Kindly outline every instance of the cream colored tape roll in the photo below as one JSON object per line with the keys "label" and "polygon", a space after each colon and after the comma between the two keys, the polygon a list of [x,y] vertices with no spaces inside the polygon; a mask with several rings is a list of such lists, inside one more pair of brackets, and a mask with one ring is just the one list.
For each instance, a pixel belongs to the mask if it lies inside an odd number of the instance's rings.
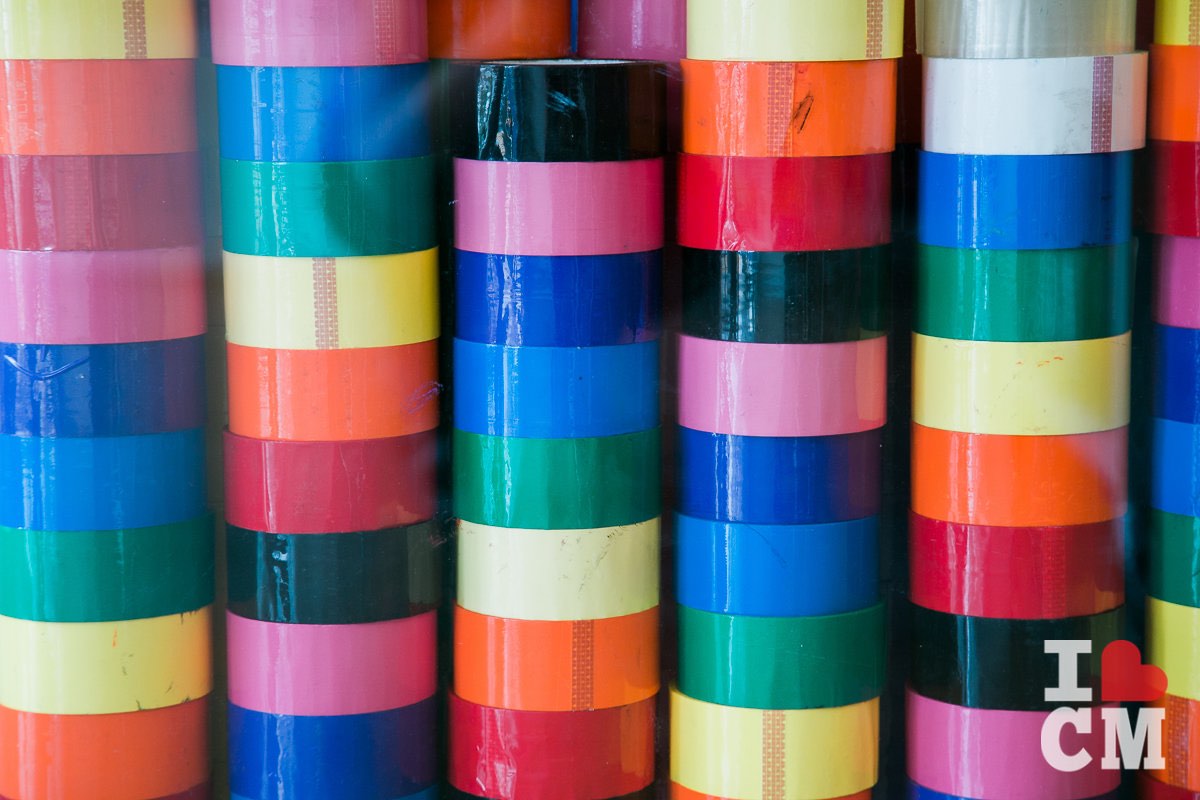
{"label": "cream colored tape roll", "polygon": [[1170,695],[1200,701],[1200,609],[1163,601],[1152,597],[1147,597],[1147,626],[1149,647],[1147,653],[1147,662],[1161,668],[1166,673],[1168,684],[1167,690]]}
{"label": "cream colored tape roll", "polygon": [[588,530],[534,530],[493,527],[460,521],[458,529],[458,605],[476,613],[512,619],[554,621],[604,619],[643,612],[659,604],[659,561],[660,521],[656,519],[638,524]]}
{"label": "cream colored tape roll", "polygon": [[1032,59],[925,59],[925,106],[924,149],[938,153],[998,155],[1050,155],[1113,152],[1140,149],[1145,145],[1147,58],[1146,52],[1107,57],[1083,57]]}
{"label": "cream colored tape roll", "polygon": [[687,54],[690,59],[738,61],[835,61],[897,58],[902,55],[904,2],[900,0],[688,0]]}
{"label": "cream colored tape roll", "polygon": [[341,258],[287,258],[224,254],[226,337],[233,344],[278,349],[343,349],[397,346],[433,340],[439,336],[437,250],[431,250],[395,255]]}
{"label": "cream colored tape roll", "polygon": [[183,59],[195,57],[197,32],[193,0],[14,0],[0,5],[0,59]]}
{"label": "cream colored tape roll", "polygon": [[109,714],[168,707],[206,696],[211,690],[211,608],[194,612],[130,621],[83,623],[43,623],[0,616],[0,705],[33,713],[77,715]]}
{"label": "cream colored tape roll", "polygon": [[1136,0],[917,0],[918,51],[927,56],[955,58],[1026,58],[1111,55],[1132,52],[1135,47]]}
{"label": "cream colored tape roll", "polygon": [[1200,0],[1157,0],[1155,8],[1156,12],[1155,43],[1165,45],[1186,45],[1195,46],[1200,45]]}
{"label": "cream colored tape roll", "polygon": [[988,342],[936,338],[915,334],[913,348],[913,421],[923,426],[964,433],[1037,436],[1077,434],[1111,430],[1129,424],[1130,334],[1095,340],[1052,342]]}

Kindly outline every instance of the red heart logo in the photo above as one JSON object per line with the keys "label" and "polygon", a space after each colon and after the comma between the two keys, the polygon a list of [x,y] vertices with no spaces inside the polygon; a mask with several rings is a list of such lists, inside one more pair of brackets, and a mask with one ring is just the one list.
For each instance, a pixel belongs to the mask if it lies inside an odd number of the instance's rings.
{"label": "red heart logo", "polygon": [[1167,692],[1167,676],[1158,666],[1142,664],[1140,651],[1136,645],[1126,640],[1115,640],[1105,647],[1102,654],[1102,698],[1104,702],[1152,702],[1161,698]]}

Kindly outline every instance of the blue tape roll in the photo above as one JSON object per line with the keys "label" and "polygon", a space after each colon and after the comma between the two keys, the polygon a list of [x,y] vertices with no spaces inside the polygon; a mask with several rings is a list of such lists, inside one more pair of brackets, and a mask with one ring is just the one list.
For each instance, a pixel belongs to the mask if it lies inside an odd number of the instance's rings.
{"label": "blue tape roll", "polygon": [[[388,798],[388,800],[439,800],[439,787],[435,786],[419,792],[400,798]],[[263,800],[260,798],[251,798],[235,794],[230,794],[230,800]]]}
{"label": "blue tape roll", "polygon": [[1154,368],[1155,382],[1153,414],[1158,417],[1191,424],[1200,424],[1200,330],[1154,324]]}
{"label": "blue tape roll", "polygon": [[204,428],[133,437],[73,438],[45,438],[0,436],[0,494],[0,526],[41,530],[101,530],[148,527],[188,520],[206,513]]}
{"label": "blue tape roll", "polygon": [[1185,516],[1200,517],[1200,425],[1153,417],[1151,421],[1153,464],[1151,484],[1151,504],[1153,508],[1171,513]]}
{"label": "blue tape roll", "polygon": [[512,347],[454,340],[454,424],[457,429],[481,435],[526,438],[578,438],[612,436],[652,429],[658,425],[658,342],[648,342],[607,347]]}
{"label": "blue tape roll", "polygon": [[654,340],[661,334],[662,273],[662,251],[615,255],[589,256],[523,256],[487,254],[456,250],[456,335],[461,339],[491,344],[575,347],[615,345]]}
{"label": "blue tape roll", "polygon": [[191,338],[121,344],[79,345],[52,345],[0,343],[0,434],[45,437],[87,437],[143,435],[201,427],[205,424],[204,337]]}
{"label": "blue tape roll", "polygon": [[711,433],[680,427],[679,431],[680,475],[680,511],[686,516],[721,521],[787,525],[844,521],[874,516],[880,512],[882,428],[853,434],[818,437],[753,437]]}
{"label": "blue tape roll", "polygon": [[682,605],[716,614],[787,617],[834,615],[870,607],[878,602],[879,557],[878,550],[878,519],[873,517],[845,522],[805,525],[753,525],[710,521],[676,515],[677,601]]}
{"label": "blue tape roll", "polygon": [[384,160],[423,156],[432,152],[428,116],[430,81],[427,63],[388,66],[326,67],[269,67],[217,66],[220,152],[224,158],[246,161],[331,161]]}
{"label": "blue tape roll", "polygon": [[[979,800],[976,798],[968,798],[956,795],[947,794],[928,789],[909,780],[908,785],[908,800]],[[1118,789],[1102,795],[1088,800],[1118,800],[1120,793]]]}
{"label": "blue tape roll", "polygon": [[1133,162],[1131,153],[1040,156],[985,156],[919,152],[919,240],[922,244],[956,248],[1019,250],[1028,249],[1060,249],[1121,244],[1131,239],[1132,180]]}
{"label": "blue tape roll", "polygon": [[341,716],[290,716],[266,714],[229,704],[230,791],[235,796],[297,800],[361,800],[365,798],[403,798],[413,794],[420,798],[437,779],[436,696],[412,705],[382,712]]}

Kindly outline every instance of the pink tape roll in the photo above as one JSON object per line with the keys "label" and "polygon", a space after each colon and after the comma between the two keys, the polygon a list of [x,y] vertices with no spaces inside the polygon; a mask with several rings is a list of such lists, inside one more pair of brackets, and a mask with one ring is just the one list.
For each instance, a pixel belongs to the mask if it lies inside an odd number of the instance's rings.
{"label": "pink tape roll", "polygon": [[426,0],[211,0],[212,53],[215,64],[254,66],[371,66],[420,62],[428,59]]}
{"label": "pink tape roll", "polygon": [[1062,731],[1061,746],[1068,756],[1085,749],[1094,759],[1078,772],[1059,772],[1047,762],[1041,751],[1041,731],[1049,712],[990,710],[966,708],[930,700],[911,691],[907,692],[907,718],[908,775],[915,783],[944,794],[993,800],[1081,800],[1105,794],[1120,786],[1120,770],[1102,770],[1099,763],[1104,751],[1104,730],[1098,707],[1092,709],[1091,734],[1079,735],[1069,726]]}
{"label": "pink tape roll", "polygon": [[686,56],[686,0],[580,0],[579,9],[578,50],[581,58],[617,58],[677,62]]}
{"label": "pink tape roll", "polygon": [[1161,236],[1158,243],[1158,265],[1154,321],[1164,325],[1195,329],[1200,329],[1200,239],[1170,236]]}
{"label": "pink tape roll", "polygon": [[818,344],[770,344],[729,342],[681,336],[679,353],[680,375],[679,423],[687,428],[723,434],[778,437],[819,436],[855,433],[882,427],[886,421],[886,389],[887,337],[859,341]]}
{"label": "pink tape roll", "polygon": [[599,255],[644,252],[663,248],[663,159],[651,159],[616,162],[502,162],[455,159],[456,203],[456,245],[461,249],[483,253],[538,256]]}
{"label": "pink tape roll", "polygon": [[199,246],[129,251],[0,251],[0,341],[40,344],[100,344],[163,340],[197,336],[206,332],[204,256]]}
{"label": "pink tape roll", "polygon": [[343,625],[315,625],[281,624],[251,620],[227,612],[229,700],[239,706],[264,713],[306,716],[332,716],[377,712],[407,706],[432,696],[436,691],[436,611],[416,616],[383,622]]}

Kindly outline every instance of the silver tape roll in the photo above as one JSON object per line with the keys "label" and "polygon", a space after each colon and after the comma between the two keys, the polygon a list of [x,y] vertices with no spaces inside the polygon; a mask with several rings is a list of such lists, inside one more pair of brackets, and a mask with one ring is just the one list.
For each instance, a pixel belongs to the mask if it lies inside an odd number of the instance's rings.
{"label": "silver tape roll", "polygon": [[1131,52],[1135,49],[1136,0],[918,0],[917,15],[918,51],[927,56],[951,58],[1026,58],[1113,55]]}

